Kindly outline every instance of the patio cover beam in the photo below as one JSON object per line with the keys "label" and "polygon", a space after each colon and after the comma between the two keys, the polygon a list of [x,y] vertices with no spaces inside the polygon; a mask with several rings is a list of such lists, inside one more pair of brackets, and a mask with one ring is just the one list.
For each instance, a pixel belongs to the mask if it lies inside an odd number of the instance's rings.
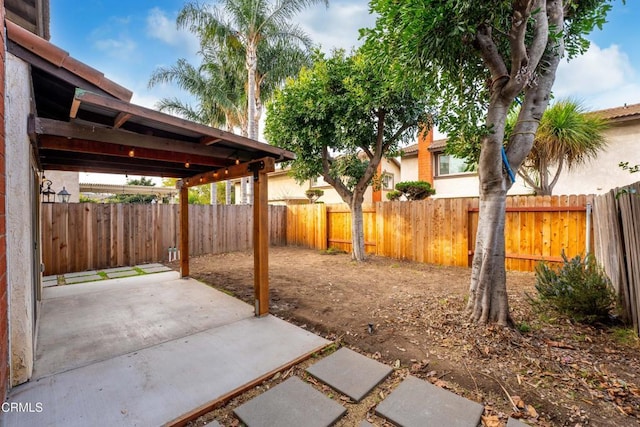
{"label": "patio cover beam", "polygon": [[182,278],[188,278],[190,273],[189,268],[189,225],[188,202],[188,187],[183,185],[180,188],[179,212],[180,224],[180,274]]}
{"label": "patio cover beam", "polygon": [[254,186],[253,191],[254,198],[253,207],[253,235],[254,257],[254,288],[255,314],[258,318],[269,314],[269,281],[268,266],[269,232],[268,209],[268,180],[267,171],[263,170],[258,170],[254,173],[253,182]]}
{"label": "patio cover beam", "polygon": [[275,159],[268,157],[263,158],[235,165],[209,172],[198,174],[183,180],[183,184],[187,187],[191,187],[250,176],[259,173],[269,173],[275,171]]}

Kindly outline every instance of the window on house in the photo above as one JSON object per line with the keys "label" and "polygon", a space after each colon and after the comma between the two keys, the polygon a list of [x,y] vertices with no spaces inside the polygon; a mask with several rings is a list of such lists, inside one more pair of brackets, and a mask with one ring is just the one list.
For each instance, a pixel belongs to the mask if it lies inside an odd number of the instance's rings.
{"label": "window on house", "polygon": [[465,160],[450,155],[444,154],[437,154],[437,176],[458,174],[471,173],[466,171],[467,167]]}
{"label": "window on house", "polygon": [[394,177],[392,174],[384,173],[382,177],[382,189],[385,190],[389,191],[394,189]]}

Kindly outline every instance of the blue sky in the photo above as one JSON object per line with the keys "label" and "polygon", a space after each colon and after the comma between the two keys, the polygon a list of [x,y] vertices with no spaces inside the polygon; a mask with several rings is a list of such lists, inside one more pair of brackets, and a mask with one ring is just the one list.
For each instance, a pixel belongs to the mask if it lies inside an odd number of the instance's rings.
{"label": "blue sky", "polygon": [[[180,58],[186,58],[197,64],[197,40],[188,33],[176,30],[175,17],[184,4],[184,0],[66,0],[51,0],[51,41],[81,61],[101,71],[109,78],[133,91],[133,102],[152,108],[160,98],[185,95],[172,86],[159,86],[149,89],[147,85],[151,73],[159,67],[172,65]],[[640,102],[640,1],[630,0],[623,6],[621,0],[617,0],[602,31],[597,30],[590,35],[591,47],[586,54],[569,62],[563,61],[558,71],[554,92],[556,97],[570,96],[583,101],[588,109],[595,110]],[[358,29],[373,25],[375,19],[368,14],[368,0],[330,0],[328,9],[318,5],[298,15],[299,23],[326,52],[335,47],[349,49],[358,43]]]}

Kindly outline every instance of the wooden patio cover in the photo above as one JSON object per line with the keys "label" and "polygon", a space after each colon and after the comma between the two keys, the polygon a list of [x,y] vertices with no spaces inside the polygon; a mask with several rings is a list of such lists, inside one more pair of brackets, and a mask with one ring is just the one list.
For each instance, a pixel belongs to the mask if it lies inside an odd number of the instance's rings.
{"label": "wooden patio cover", "polygon": [[267,173],[274,171],[275,162],[294,159],[291,152],[227,132],[199,124],[130,103],[131,92],[104,77],[102,73],[70,57],[68,53],[7,20],[8,51],[31,64],[35,111],[28,119],[28,131],[41,170],[114,173],[179,178],[181,234],[181,277],[189,277],[188,192],[189,187],[248,176],[253,176],[254,214],[254,269],[255,313],[260,316],[268,313],[268,239]]}

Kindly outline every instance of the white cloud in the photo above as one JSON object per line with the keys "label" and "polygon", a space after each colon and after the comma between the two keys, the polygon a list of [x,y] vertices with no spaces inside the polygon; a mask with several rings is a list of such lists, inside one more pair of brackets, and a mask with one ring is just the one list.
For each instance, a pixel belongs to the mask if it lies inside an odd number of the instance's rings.
{"label": "white cloud", "polygon": [[199,49],[199,41],[194,35],[186,31],[176,29],[176,23],[175,16],[170,18],[167,13],[159,8],[152,8],[149,12],[146,18],[146,32],[149,37],[159,40],[168,45],[181,48],[186,50],[185,56],[193,56]]}
{"label": "white cloud", "polygon": [[352,47],[359,46],[362,42],[358,40],[359,34],[359,29],[373,26],[375,22],[374,16],[369,13],[368,1],[363,0],[355,1],[331,1],[329,8],[318,6],[306,10],[299,14],[295,19],[312,39],[314,43],[319,44],[325,53],[335,48],[342,48],[349,52]]}
{"label": "white cloud", "polygon": [[118,39],[112,39],[114,38],[96,40],[93,44],[95,48],[106,53],[108,55],[115,58],[124,59],[130,58],[132,54],[136,49],[137,45],[134,41],[126,37],[122,37]]}
{"label": "white cloud", "polygon": [[573,97],[583,101],[588,109],[595,110],[640,102],[640,84],[638,80],[638,71],[634,69],[627,54],[614,44],[605,48],[601,48],[593,42],[587,52],[583,55],[568,62],[564,61],[559,65],[554,86],[554,95],[558,98]]}

